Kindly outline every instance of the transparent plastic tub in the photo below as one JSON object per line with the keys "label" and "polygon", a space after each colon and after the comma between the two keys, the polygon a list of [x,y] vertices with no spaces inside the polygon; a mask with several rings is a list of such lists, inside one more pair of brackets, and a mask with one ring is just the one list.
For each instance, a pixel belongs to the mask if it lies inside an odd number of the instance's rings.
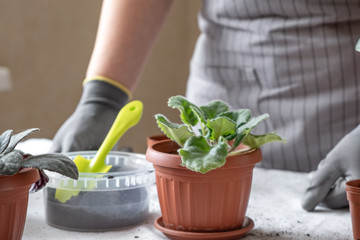
{"label": "transparent plastic tub", "polygon": [[[147,218],[148,214],[149,204],[150,186],[155,183],[155,179],[154,170],[151,163],[145,161],[145,155],[132,153],[114,151],[109,153],[106,159],[106,163],[113,166],[108,173],[80,173],[79,180],[73,180],[52,172],[46,172],[51,179],[44,190],[45,215],[47,224],[57,228],[76,231],[107,231],[119,229],[124,227],[142,222]],[[63,192],[70,191],[80,192],[77,196],[73,196],[67,201],[63,203],[55,199],[56,188]],[[96,153],[96,151],[88,151],[84,152],[73,152],[65,154],[73,159],[78,155],[91,159]]]}

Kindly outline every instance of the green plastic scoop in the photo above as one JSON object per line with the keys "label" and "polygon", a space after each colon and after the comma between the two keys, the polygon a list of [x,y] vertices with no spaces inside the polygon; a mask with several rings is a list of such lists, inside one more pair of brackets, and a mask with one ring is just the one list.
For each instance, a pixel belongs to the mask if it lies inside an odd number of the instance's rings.
{"label": "green plastic scoop", "polygon": [[[143,105],[141,101],[136,100],[129,103],[122,108],[116,118],[112,126],[100,147],[93,159],[87,159],[79,155],[75,157],[74,161],[78,168],[79,172],[104,173],[108,172],[112,166],[105,164],[105,160],[107,155],[115,145],[116,143],[126,131],[130,128],[134,126],[140,121],[142,114],[143,109]],[[78,191],[71,191],[67,190],[57,189],[55,195],[55,199],[59,200],[59,201],[64,203],[72,197],[78,195],[81,189]]]}
{"label": "green plastic scoop", "polygon": [[124,133],[130,128],[137,124],[141,118],[143,106],[140,101],[132,101],[123,107],[120,111],[107,135],[99,149],[96,154],[94,158],[90,160],[83,157],[79,155],[74,159],[74,161],[78,168],[79,172],[105,173],[109,171],[112,166],[105,165],[105,159],[107,155]]}

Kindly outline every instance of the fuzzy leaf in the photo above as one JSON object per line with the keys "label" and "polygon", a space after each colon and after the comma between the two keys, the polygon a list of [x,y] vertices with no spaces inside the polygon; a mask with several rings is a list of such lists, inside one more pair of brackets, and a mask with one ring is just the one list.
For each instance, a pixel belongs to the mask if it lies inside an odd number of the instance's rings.
{"label": "fuzzy leaf", "polygon": [[257,126],[258,124],[270,116],[267,114],[263,114],[259,116],[253,118],[245,124],[239,127],[239,131],[246,130],[251,130]]}
{"label": "fuzzy leaf", "polygon": [[[199,107],[192,103],[182,96],[174,96],[169,99],[168,104],[170,107],[180,109],[180,117],[184,124],[176,124],[172,123],[164,116],[160,114],[156,115],[157,122],[162,131],[170,138],[178,143],[183,148],[178,150],[182,160],[182,165],[190,169],[198,172],[205,173],[224,164],[227,156],[229,155],[239,154],[237,150],[238,146],[244,141],[252,146],[257,146],[269,142],[283,140],[278,135],[267,135],[263,137],[257,137],[253,135],[249,135],[252,129],[269,116],[267,113],[260,116],[252,118],[250,109],[243,109],[232,111],[229,110],[229,106],[225,102],[218,100],[214,100],[203,106]],[[229,147],[227,140],[234,140]],[[240,151],[244,151],[243,147]]]}
{"label": "fuzzy leaf", "polygon": [[11,136],[13,131],[11,130],[6,130],[8,131],[3,132],[0,137],[0,154],[4,152],[5,148],[6,149],[10,142]]}
{"label": "fuzzy leaf", "polygon": [[252,129],[256,127],[259,123],[269,117],[269,115],[268,114],[264,114],[253,118],[245,124],[241,125],[237,130],[237,135],[234,142],[232,149],[234,149],[238,147],[245,137],[249,134]]}
{"label": "fuzzy leaf", "polygon": [[243,125],[248,122],[251,118],[251,111],[248,109],[240,109],[240,110],[224,112],[224,113],[219,116],[223,116],[227,117],[235,122],[237,127],[239,127]]}
{"label": "fuzzy leaf", "polygon": [[33,156],[28,157],[23,163],[23,167],[42,169],[53,171],[73,179],[78,179],[78,170],[76,164],[69,158],[59,153],[53,153],[49,154],[44,154]]}
{"label": "fuzzy leaf", "polygon": [[219,100],[215,100],[210,102],[204,106],[199,107],[202,111],[205,118],[205,120],[213,119],[219,116],[220,114],[225,112],[228,111],[229,107],[228,106],[225,102]]}
{"label": "fuzzy leaf", "polygon": [[[220,115],[223,116],[228,117],[236,123],[236,128],[238,129],[243,125],[247,123],[251,118],[251,111],[248,109],[241,109],[239,110],[233,111],[229,111],[222,114]],[[237,137],[237,141],[234,142],[241,142],[242,138],[246,135],[242,134],[244,133],[238,134],[239,131],[236,131],[236,133],[225,137],[228,140],[232,140]]]}
{"label": "fuzzy leaf", "polygon": [[17,150],[15,150],[11,152],[0,156],[0,175],[13,175],[18,172],[21,167],[22,167],[23,157],[22,152]]}
{"label": "fuzzy leaf", "polygon": [[205,125],[206,123],[206,119],[203,112],[202,112],[200,108],[192,106],[190,106],[190,107],[195,115],[198,119],[198,121],[199,121]]}
{"label": "fuzzy leaf", "polygon": [[211,135],[210,139],[215,140],[216,140],[221,136],[226,137],[224,136],[233,135],[236,131],[236,123],[228,118],[226,117],[217,117],[217,118],[210,120],[208,120],[207,127],[211,129]]}
{"label": "fuzzy leaf", "polygon": [[231,151],[237,148],[241,143],[245,137],[250,131],[251,130],[247,130],[245,131],[244,131],[239,134],[237,134],[233,143],[233,147],[232,147]]}
{"label": "fuzzy leaf", "polygon": [[194,133],[190,131],[189,130],[187,126],[183,124],[176,124],[169,121],[164,115],[160,114],[156,114],[155,117],[157,121],[157,123],[160,128],[166,135],[168,137],[172,140],[176,142],[179,146],[183,146],[187,139],[194,135]]}
{"label": "fuzzy leaf", "polygon": [[243,143],[251,148],[257,148],[267,143],[278,141],[282,141],[280,142],[286,143],[286,140],[281,137],[275,133],[269,133],[262,135],[253,135],[250,133],[244,138]]}
{"label": "fuzzy leaf", "polygon": [[183,148],[178,151],[181,156],[182,160],[182,165],[185,166],[191,170],[199,172],[203,174],[213,169],[220,167],[225,164],[227,154],[228,154],[227,148],[228,146],[225,139],[221,137],[219,142],[216,145],[212,146],[209,145],[206,140],[203,136],[194,136],[189,138],[189,139],[185,144]]}
{"label": "fuzzy leaf", "polygon": [[17,144],[25,138],[30,134],[33,132],[38,131],[40,130],[37,128],[31,128],[33,129],[29,129],[16,134],[12,136],[9,144],[5,150],[4,152],[5,154],[10,152],[13,151]]}
{"label": "fuzzy leaf", "polygon": [[168,106],[172,108],[177,108],[180,112],[180,117],[183,123],[188,124],[192,126],[194,126],[197,124],[198,120],[197,116],[196,116],[191,108],[191,106],[197,108],[197,107],[182,96],[178,95],[179,96],[174,96],[169,98],[168,102]]}

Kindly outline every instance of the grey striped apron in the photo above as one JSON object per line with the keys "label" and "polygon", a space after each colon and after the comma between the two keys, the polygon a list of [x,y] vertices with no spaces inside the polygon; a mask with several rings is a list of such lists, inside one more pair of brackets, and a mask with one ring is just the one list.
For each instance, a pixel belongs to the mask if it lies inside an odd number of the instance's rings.
{"label": "grey striped apron", "polygon": [[233,108],[248,108],[256,115],[269,112],[270,118],[260,125],[258,130],[254,132],[258,134],[268,131],[274,131],[287,138],[288,144],[273,143],[262,146],[263,158],[261,167],[301,171],[315,170],[318,164],[341,138],[360,123],[360,85],[359,81],[360,63],[360,54],[354,50],[357,41],[360,36],[360,0],[208,0],[204,0],[199,16],[199,25],[201,32],[191,62],[191,69],[187,87],[187,96],[191,101],[202,104],[214,99],[226,100]]}

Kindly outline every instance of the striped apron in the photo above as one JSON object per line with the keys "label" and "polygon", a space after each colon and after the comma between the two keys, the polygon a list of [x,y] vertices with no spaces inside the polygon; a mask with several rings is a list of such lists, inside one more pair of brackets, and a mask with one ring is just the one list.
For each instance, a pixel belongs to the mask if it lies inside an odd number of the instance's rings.
{"label": "striped apron", "polygon": [[203,0],[203,5],[198,17],[201,32],[192,58],[186,96],[192,101],[198,104],[204,104],[213,99],[223,99],[234,109],[249,108],[255,116],[269,112],[270,118],[260,124],[254,133],[259,134],[270,131],[275,131],[288,140],[288,144],[272,143],[262,146],[263,158],[261,167],[299,171],[310,171],[316,169],[318,164],[342,137],[360,123],[360,53],[355,51],[355,46],[360,34],[360,0]]}

